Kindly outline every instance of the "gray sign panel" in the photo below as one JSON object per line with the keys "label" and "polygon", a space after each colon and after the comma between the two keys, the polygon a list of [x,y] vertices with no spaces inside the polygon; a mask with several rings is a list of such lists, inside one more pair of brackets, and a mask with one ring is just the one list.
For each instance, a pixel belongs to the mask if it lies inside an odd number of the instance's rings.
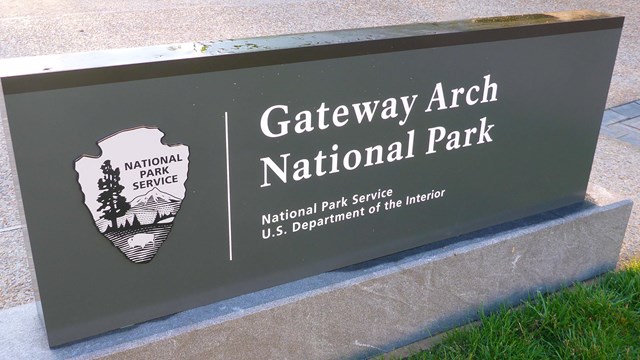
{"label": "gray sign panel", "polygon": [[582,201],[585,193],[623,21],[620,17],[568,13],[382,28],[201,44],[166,48],[159,56],[156,49],[135,50],[148,56],[137,63],[112,65],[113,53],[4,61],[0,67],[7,70],[2,80],[15,159],[46,328],[52,346],[292,280],[434,242],[474,230]]}

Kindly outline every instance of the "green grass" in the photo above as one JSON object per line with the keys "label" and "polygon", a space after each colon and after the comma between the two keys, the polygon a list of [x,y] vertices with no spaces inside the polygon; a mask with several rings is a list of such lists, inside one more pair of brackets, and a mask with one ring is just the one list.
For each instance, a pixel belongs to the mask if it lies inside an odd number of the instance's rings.
{"label": "green grass", "polygon": [[548,295],[538,294],[518,308],[503,308],[490,315],[481,314],[480,325],[450,332],[441,343],[426,351],[415,354],[407,358],[412,360],[423,359],[640,359],[640,261],[632,264],[624,270],[609,273],[588,284],[578,283],[573,287]]}

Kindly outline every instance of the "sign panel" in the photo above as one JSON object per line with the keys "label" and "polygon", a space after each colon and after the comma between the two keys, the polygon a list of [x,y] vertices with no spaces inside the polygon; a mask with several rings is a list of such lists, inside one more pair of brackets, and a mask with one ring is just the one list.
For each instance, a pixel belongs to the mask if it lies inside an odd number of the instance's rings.
{"label": "sign panel", "polygon": [[15,158],[45,323],[52,346],[208,303],[441,240],[477,229],[583,201],[621,31],[622,18],[599,14],[568,13],[382,28],[192,45],[193,54],[166,61],[149,50],[149,61],[136,64],[83,63],[83,55],[69,55],[66,63],[83,65],[5,75],[2,80]]}

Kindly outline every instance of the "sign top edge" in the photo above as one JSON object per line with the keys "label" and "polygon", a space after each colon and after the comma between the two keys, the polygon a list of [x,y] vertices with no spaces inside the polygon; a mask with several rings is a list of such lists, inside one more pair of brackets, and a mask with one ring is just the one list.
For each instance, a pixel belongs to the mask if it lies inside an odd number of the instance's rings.
{"label": "sign top edge", "polygon": [[[518,15],[478,18],[442,22],[418,23],[377,27],[337,30],[322,32],[277,35],[253,38],[190,42],[184,43],[143,47],[100,50],[96,51],[0,59],[0,78],[7,78],[97,68],[113,67],[222,56],[299,48],[305,48],[411,38],[433,35],[442,35],[485,30],[510,30],[541,25],[592,22],[601,23],[588,29],[582,28],[574,31],[598,30],[622,27],[624,17],[588,10],[571,11]],[[523,37],[514,34],[513,38]]]}

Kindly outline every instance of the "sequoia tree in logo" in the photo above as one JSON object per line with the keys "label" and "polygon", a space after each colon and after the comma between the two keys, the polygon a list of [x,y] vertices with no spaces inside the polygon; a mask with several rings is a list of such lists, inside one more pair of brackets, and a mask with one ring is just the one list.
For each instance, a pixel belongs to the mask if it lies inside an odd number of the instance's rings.
{"label": "sequoia tree in logo", "polygon": [[120,172],[119,168],[113,169],[110,163],[110,160],[105,160],[101,167],[104,177],[98,180],[98,188],[102,191],[97,200],[102,204],[98,209],[98,211],[103,211],[101,218],[111,221],[111,229],[117,229],[117,219],[125,214],[131,207],[124,196],[120,195],[124,187],[119,183],[120,179]]}
{"label": "sequoia tree in logo", "polygon": [[79,176],[78,181],[85,196],[85,204],[91,213],[97,229],[130,260],[136,263],[144,263],[152,260],[168,236],[185,195],[185,182],[187,178],[189,149],[186,145],[165,145],[160,141],[165,134],[158,129],[143,127],[119,132],[98,142],[102,152],[101,157],[83,156],[76,161],[75,167]]}

